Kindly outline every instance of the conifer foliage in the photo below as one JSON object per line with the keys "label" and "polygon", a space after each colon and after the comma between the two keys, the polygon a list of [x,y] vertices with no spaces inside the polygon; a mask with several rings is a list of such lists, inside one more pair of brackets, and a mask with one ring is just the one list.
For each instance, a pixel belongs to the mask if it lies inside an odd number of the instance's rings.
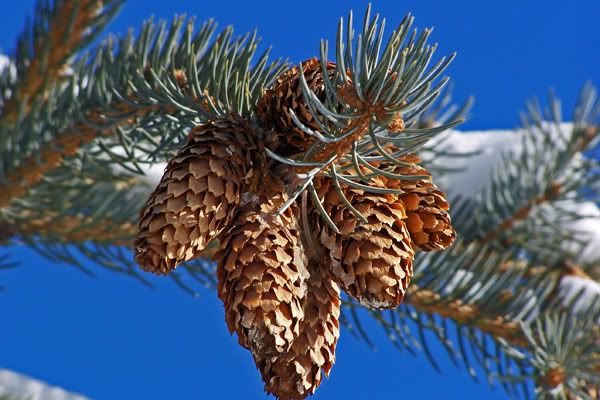
{"label": "conifer foliage", "polygon": [[[418,52],[413,38],[405,44],[394,36],[384,51],[383,66],[372,60],[347,58],[343,72],[335,63],[312,58],[280,74],[257,102],[257,118],[242,121],[237,114],[228,114],[192,130],[187,143],[169,163],[158,186],[143,209],[135,245],[136,259],[144,269],[161,275],[170,272],[178,263],[198,256],[211,239],[222,242],[215,256],[218,266],[219,296],[224,303],[229,330],[237,333],[241,345],[249,349],[263,374],[266,390],[281,398],[302,398],[315,392],[321,380],[321,368],[327,375],[335,358],[335,346],[339,333],[339,308],[328,305],[340,303],[338,287],[372,310],[398,307],[411,279],[415,249],[443,249],[451,244],[455,234],[449,222],[445,195],[432,184],[430,173],[414,164],[418,157],[404,154],[414,150],[410,133],[404,133],[404,111],[425,98],[436,96],[440,88],[418,91],[420,85],[428,89],[425,54],[432,55],[423,38]],[[366,32],[364,49],[360,43],[357,51],[375,51],[370,47],[381,41],[382,31],[377,34]],[[405,68],[408,55],[421,64],[415,72]],[[310,189],[314,194],[313,203],[301,205],[303,194]],[[359,63],[373,62],[361,77]],[[366,15],[366,22],[375,31],[377,20]],[[412,213],[412,232],[408,227],[407,205]],[[348,160],[350,154],[363,159],[362,163]],[[408,31],[406,21],[397,31]],[[397,52],[403,53],[402,62],[398,61]],[[446,218],[443,222],[435,218],[440,215]]]}
{"label": "conifer foliage", "polygon": [[[298,64],[269,60],[268,50],[260,55],[256,32],[236,37],[230,27],[218,32],[212,20],[195,29],[193,18],[144,24],[137,36],[109,37],[88,52],[92,42],[122,5],[122,0],[43,0],[0,73],[0,246],[23,242],[50,259],[70,263],[91,274],[95,264],[151,284],[149,273],[164,275],[188,292],[196,293],[196,284],[216,289],[228,328],[252,355],[267,392],[281,399],[302,399],[314,393],[333,367],[339,334],[345,331],[372,343],[360,320],[367,315],[374,319],[397,347],[413,352],[420,349],[436,369],[440,369],[427,341],[438,340],[452,361],[476,377],[478,371],[513,395],[583,399],[595,398],[600,380],[600,294],[600,260],[581,258],[586,243],[571,225],[588,217],[581,211],[600,198],[600,163],[594,153],[599,140],[600,104],[595,87],[585,85],[570,124],[562,123],[560,102],[552,97],[547,110],[532,102],[523,118],[522,146],[503,156],[486,189],[473,198],[449,198],[441,188],[457,170],[447,161],[450,157],[469,163],[475,152],[448,151],[444,132],[459,125],[469,113],[470,101],[459,107],[452,105],[444,71],[455,55],[436,58],[436,45],[428,44],[431,29],[416,30],[410,13],[390,32],[384,32],[385,20],[367,9],[362,22],[341,18],[333,46],[322,40],[318,53]],[[18,259],[2,256],[0,269],[12,267]]]}

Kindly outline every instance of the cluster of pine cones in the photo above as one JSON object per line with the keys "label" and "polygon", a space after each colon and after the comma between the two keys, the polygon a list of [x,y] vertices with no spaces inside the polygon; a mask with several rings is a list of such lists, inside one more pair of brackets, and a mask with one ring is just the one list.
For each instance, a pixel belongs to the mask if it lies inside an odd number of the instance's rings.
{"label": "cluster of pine cones", "polygon": [[[213,240],[218,239],[219,247],[214,257],[218,263],[218,295],[224,304],[227,324],[231,333],[236,332],[241,345],[250,350],[265,382],[265,390],[283,399],[299,399],[314,393],[324,374],[328,375],[335,360],[335,347],[339,335],[340,289],[370,309],[389,309],[400,305],[412,275],[412,261],[416,251],[429,251],[447,248],[455,238],[444,194],[430,180],[421,178],[429,175],[415,155],[402,156],[403,166],[393,166],[395,174],[421,176],[410,180],[393,180],[380,175],[369,185],[403,190],[403,194],[379,194],[342,186],[346,198],[368,221],[361,221],[344,205],[328,176],[320,174],[314,178],[314,186],[325,210],[339,229],[337,234],[310,204],[302,217],[300,201],[295,202],[282,213],[276,213],[288,199],[290,168],[265,156],[265,146],[289,157],[304,152],[315,138],[306,134],[293,123],[290,110],[310,129],[319,129],[305,103],[299,80],[299,69],[295,66],[280,76],[257,103],[257,121],[247,121],[238,116],[228,115],[202,125],[191,132],[186,146],[169,162],[161,181],[142,210],[135,245],[136,260],[143,269],[158,274],[167,274],[180,263],[195,258]],[[312,59],[303,63],[304,77],[316,96],[324,96],[323,72],[319,60]],[[393,165],[378,164],[391,170]]]}

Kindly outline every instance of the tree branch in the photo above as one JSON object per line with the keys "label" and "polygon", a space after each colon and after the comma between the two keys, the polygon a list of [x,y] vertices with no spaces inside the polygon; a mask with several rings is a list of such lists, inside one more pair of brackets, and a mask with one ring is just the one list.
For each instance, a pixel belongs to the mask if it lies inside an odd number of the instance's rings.
{"label": "tree branch", "polygon": [[561,183],[555,181],[551,183],[544,194],[532,200],[526,205],[520,208],[511,216],[503,221],[494,229],[489,230],[480,240],[484,243],[488,243],[496,239],[504,232],[512,228],[514,224],[524,220],[528,218],[533,208],[552,201],[560,196],[562,187]]}
{"label": "tree branch", "polygon": [[459,300],[452,301],[448,303],[442,302],[443,296],[431,290],[421,289],[413,283],[408,289],[404,299],[404,302],[412,306],[418,311],[430,314],[437,314],[444,318],[448,318],[459,324],[468,324],[472,325],[496,338],[501,338],[512,344],[523,346],[528,344],[518,324],[508,320],[501,316],[489,316],[484,314],[477,305],[464,303]]}
{"label": "tree branch", "polygon": [[[91,27],[100,14],[103,8],[103,2],[96,0],[56,0],[50,16],[37,15],[43,21],[34,21],[40,25],[45,21],[48,25],[45,32],[38,34],[34,31],[33,54],[26,55],[28,63],[26,67],[19,75],[16,88],[11,97],[6,104],[0,116],[2,123],[14,123],[22,110],[26,113],[36,97],[45,95],[46,89],[62,79],[65,75],[69,60],[81,46],[92,37]],[[41,13],[49,11],[41,9]],[[22,41],[28,40],[27,35]],[[49,18],[43,22],[44,17]],[[27,46],[28,42],[21,44]]]}
{"label": "tree branch", "polygon": [[112,136],[117,128],[133,124],[136,119],[160,109],[161,105],[149,105],[145,107],[135,107],[126,102],[120,102],[111,106],[111,111],[107,112],[101,108],[92,109],[83,119],[92,123],[78,122],[63,132],[56,135],[52,141],[43,145],[43,150],[38,154],[33,154],[23,160],[14,168],[6,173],[4,185],[0,185],[0,208],[7,207],[13,199],[21,197],[27,193],[28,189],[40,181],[44,175],[60,166],[63,160],[77,153],[77,151],[97,138]]}
{"label": "tree branch", "polygon": [[108,242],[116,246],[129,246],[136,230],[135,225],[129,222],[117,224],[111,221],[99,221],[90,217],[76,216],[69,216],[47,215],[42,218],[29,220],[16,224],[12,226],[13,235],[58,236],[61,241],[74,243],[87,241],[102,242]]}

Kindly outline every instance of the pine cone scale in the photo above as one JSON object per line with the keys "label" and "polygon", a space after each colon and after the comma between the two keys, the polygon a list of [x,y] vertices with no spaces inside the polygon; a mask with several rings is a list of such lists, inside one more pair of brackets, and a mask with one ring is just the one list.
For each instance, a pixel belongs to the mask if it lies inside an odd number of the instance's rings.
{"label": "pine cone scale", "polygon": [[270,359],[254,357],[265,382],[265,390],[281,399],[302,399],[309,395],[313,394],[322,381],[322,375],[328,376],[335,359],[335,349],[339,335],[339,321],[340,309],[339,288],[327,273],[327,266],[314,260],[310,260],[308,268],[310,275],[307,284],[307,294],[304,309],[304,317],[301,322],[299,335],[295,340],[288,352]]}
{"label": "pine cone scale", "polygon": [[219,296],[225,305],[226,317],[230,331],[237,333],[240,344],[250,350],[255,357],[268,358],[287,351],[299,333],[299,325],[304,316],[303,311],[303,302],[305,301],[307,272],[305,259],[302,252],[293,252],[292,256],[285,251],[285,247],[290,245],[301,246],[296,218],[298,210],[294,207],[278,217],[273,215],[284,198],[278,195],[266,200],[259,208],[250,203],[242,207],[230,231],[226,232],[216,255],[218,262]]}
{"label": "pine cone scale", "polygon": [[[302,399],[314,393],[335,362],[335,350],[339,336],[340,289],[370,309],[389,309],[400,305],[412,276],[415,251],[439,250],[450,245],[455,236],[450,220],[445,196],[430,180],[428,171],[417,165],[420,161],[414,154],[401,157],[401,166],[375,157],[379,149],[370,148],[358,139],[373,122],[397,134],[404,129],[403,115],[393,114],[367,92],[360,99],[351,81],[341,81],[333,62],[323,66],[318,59],[310,59],[301,64],[308,89],[328,107],[333,106],[340,113],[352,113],[347,126],[337,123],[335,130],[320,133],[338,136],[338,128],[356,130],[333,144],[298,127],[292,118],[293,113],[304,126],[314,131],[322,131],[321,122],[306,103],[299,68],[295,67],[277,77],[274,84],[263,93],[251,118],[245,119],[232,115],[222,116],[191,131],[187,143],[170,161],[163,177],[141,212],[138,233],[135,243],[136,259],[143,269],[164,275],[182,262],[195,258],[209,242],[219,243],[214,258],[217,262],[218,295],[224,306],[226,324],[231,333],[236,333],[239,344],[250,351],[265,383],[265,390],[282,399]],[[334,229],[322,219],[320,205],[294,200],[284,212],[280,210],[302,178],[308,167],[294,168],[267,154],[265,148],[298,161],[321,161],[333,154],[338,158],[330,165],[324,165],[310,182],[327,214],[338,229]],[[359,189],[343,178],[333,183],[331,165],[340,165],[339,173],[351,180],[366,179],[355,168],[372,177],[365,185],[380,189],[402,189],[394,194]],[[390,175],[361,164],[366,162],[397,175],[423,175],[423,179],[390,179]],[[363,158],[358,164],[350,165],[346,152],[358,143]],[[334,77],[340,98],[325,92],[325,80]],[[300,203],[306,213],[300,218]],[[387,151],[393,144],[382,142]]]}
{"label": "pine cone scale", "polygon": [[[273,140],[275,149],[285,154],[296,152],[308,148],[314,141],[314,137],[308,135],[293,122],[290,111],[291,109],[303,124],[313,130],[319,130],[319,125],[315,122],[314,118],[305,103],[299,77],[300,71],[296,65],[276,79],[275,83],[262,97],[257,106],[257,114],[263,125],[273,131]],[[314,58],[302,62],[304,76],[309,88],[320,98],[324,96],[324,84],[321,64],[318,59]],[[327,68],[330,75],[334,73],[335,65],[329,64]]]}
{"label": "pine cone scale", "polygon": [[337,234],[325,224],[320,224],[317,234],[322,244],[328,251],[330,259],[330,270],[337,283],[350,295],[366,306],[375,309],[394,308],[401,302],[412,275],[412,260],[414,256],[409,232],[403,220],[406,216],[403,207],[394,196],[376,195],[353,189],[346,189],[344,193],[356,209],[367,218],[367,223],[359,224],[356,217],[343,205],[331,182],[324,178],[319,178],[316,182],[317,192],[323,196],[325,209],[332,217],[333,221],[344,221],[346,225],[355,226],[353,232]]}
{"label": "pine cone scale", "polygon": [[[251,155],[256,148],[254,133],[246,122],[236,117],[229,116],[201,126],[190,133],[188,143],[170,162],[161,181],[142,210],[138,232],[134,245],[136,252],[136,259],[143,269],[159,274],[166,274],[180,263],[196,257],[208,243],[230,224],[241,200],[241,195],[249,183],[245,177],[252,171]],[[215,156],[220,155],[225,158],[219,158]]]}
{"label": "pine cone scale", "polygon": [[[406,224],[410,232],[415,250],[428,251],[442,250],[448,248],[453,242],[457,235],[451,224],[450,216],[448,212],[449,206],[444,193],[440,190],[429,180],[420,180],[390,181],[389,187],[404,190],[403,194],[399,196],[400,200],[407,212]],[[421,160],[417,157],[412,155],[401,158],[402,161],[416,163],[410,167],[397,167],[393,173],[404,175],[430,175],[426,169],[417,165]]]}

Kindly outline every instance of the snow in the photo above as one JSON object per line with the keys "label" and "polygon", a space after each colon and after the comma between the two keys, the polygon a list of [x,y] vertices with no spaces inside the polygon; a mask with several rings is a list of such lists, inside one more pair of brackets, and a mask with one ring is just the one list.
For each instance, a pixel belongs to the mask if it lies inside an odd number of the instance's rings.
{"label": "snow", "polygon": [[[146,183],[151,187],[155,187],[160,181],[164,173],[167,163],[158,162],[153,164],[147,164],[142,166],[144,174],[145,175],[137,176],[140,180]],[[111,168],[114,173],[118,175],[132,175],[131,171],[119,164],[112,164]],[[113,147],[110,151],[117,156],[126,156],[127,152],[121,147]],[[139,150],[134,150],[133,155],[138,158],[141,154]],[[106,160],[110,159],[109,154],[103,154],[102,157]],[[95,147],[91,150],[95,152],[101,149],[98,147]]]}
{"label": "snow", "polygon": [[[439,163],[451,166],[465,168],[460,172],[447,174],[446,180],[439,183],[446,189],[450,196],[460,194],[467,197],[473,197],[489,184],[489,178],[495,165],[501,160],[501,155],[505,152],[515,152],[520,151],[522,144],[521,139],[524,132],[520,130],[490,130],[469,132],[451,131],[442,148],[450,152],[470,152],[480,149],[480,153],[467,159],[461,158],[446,158],[440,157]],[[571,202],[561,204],[562,209],[576,211],[586,217],[565,223],[565,227],[575,232],[577,238],[584,240],[586,244],[578,254],[576,261],[583,263],[600,259],[600,210],[594,202]],[[565,306],[581,291],[581,295],[574,304],[574,313],[582,312],[594,302],[600,300],[600,284],[590,279],[574,276],[564,276],[559,285],[559,296]],[[569,131],[570,125],[566,123],[563,127],[565,131]],[[458,276],[454,286],[459,282]]]}
{"label": "snow", "polygon": [[[465,296],[469,298],[468,302],[476,302],[480,300],[481,296],[493,283],[491,280],[481,292],[482,287],[481,282],[477,281],[477,277],[470,271],[460,269],[455,272],[453,276],[446,284],[442,292],[446,295],[449,295],[456,290],[466,290]],[[530,289],[526,289],[524,294],[519,294],[521,299],[527,299],[524,305],[520,299],[522,306],[515,315],[511,315],[512,318],[529,322],[535,319],[540,313],[540,305],[537,297],[534,291]]]}
{"label": "snow", "polygon": [[[164,173],[167,163],[157,163],[149,166],[144,170],[145,175],[140,178],[150,186],[155,187],[159,183]],[[123,168],[124,172],[126,170]]]}
{"label": "snow", "polygon": [[586,216],[565,224],[567,228],[577,233],[576,236],[581,239],[584,239],[586,243],[578,254],[577,259],[580,263],[591,262],[600,259],[600,210],[596,204],[590,201],[586,202],[571,203],[568,207],[563,206],[564,209],[570,209]]}
{"label": "snow", "polygon": [[583,313],[595,303],[600,301],[600,283],[593,280],[578,276],[568,275],[561,279],[559,286],[558,295],[561,299],[564,306],[568,306],[574,299],[575,301],[572,306],[575,313]]}
{"label": "snow", "polygon": [[62,389],[31,378],[6,369],[0,369],[0,397],[7,395],[14,396],[20,398],[25,398],[29,400],[85,400],[88,398],[79,394],[70,393]]}
{"label": "snow", "polygon": [[[475,197],[490,181],[490,177],[495,167],[501,160],[503,154],[520,152],[522,148],[522,140],[525,133],[523,129],[508,130],[459,131],[453,130],[438,136],[435,140],[440,140],[439,149],[451,153],[461,153],[480,152],[470,157],[457,157],[441,156],[435,159],[436,164],[462,169],[457,172],[447,174],[441,182],[435,181],[446,190],[450,196],[459,195],[466,197]],[[572,123],[561,123],[559,132],[554,125],[548,125],[551,134],[564,136],[571,131]]]}
{"label": "snow", "polygon": [[[494,166],[501,161],[502,153],[521,151],[523,130],[488,130],[486,131],[450,131],[440,148],[449,152],[470,152],[480,150],[479,154],[466,158],[441,157],[435,161],[440,164],[464,169],[459,172],[447,174],[438,184],[446,190],[449,196],[460,195],[466,197],[474,197],[484,188],[488,187]],[[589,262],[600,258],[600,210],[594,202],[569,202],[561,204],[562,208],[576,211],[587,216],[576,221],[565,223],[566,227],[574,231],[578,232],[577,237],[586,241],[587,244],[579,254],[577,261],[582,262]],[[572,124],[562,124],[563,131],[568,131]]]}
{"label": "snow", "polygon": [[[16,78],[16,68],[14,64],[9,57],[3,54],[0,54],[0,76],[4,74],[4,73],[8,68],[9,74],[9,81],[14,82]],[[3,98],[5,99],[11,96],[11,92],[9,89],[6,89],[4,93],[0,92],[0,107],[3,102]]]}
{"label": "snow", "polygon": [[450,196],[459,195],[466,197],[473,197],[483,189],[489,181],[493,168],[500,160],[504,151],[517,151],[520,147],[520,143],[522,132],[511,130],[468,131],[464,132],[453,130],[448,133],[439,149],[452,153],[461,153],[479,151],[479,154],[464,158],[458,158],[443,156],[435,159],[436,164],[463,169],[459,172],[446,174],[446,179],[440,182],[435,181],[446,190]]}
{"label": "snow", "polygon": [[0,74],[2,74],[8,67],[10,70],[10,74],[13,80],[16,76],[16,68],[14,64],[10,59],[9,57],[3,54],[0,54]]}

